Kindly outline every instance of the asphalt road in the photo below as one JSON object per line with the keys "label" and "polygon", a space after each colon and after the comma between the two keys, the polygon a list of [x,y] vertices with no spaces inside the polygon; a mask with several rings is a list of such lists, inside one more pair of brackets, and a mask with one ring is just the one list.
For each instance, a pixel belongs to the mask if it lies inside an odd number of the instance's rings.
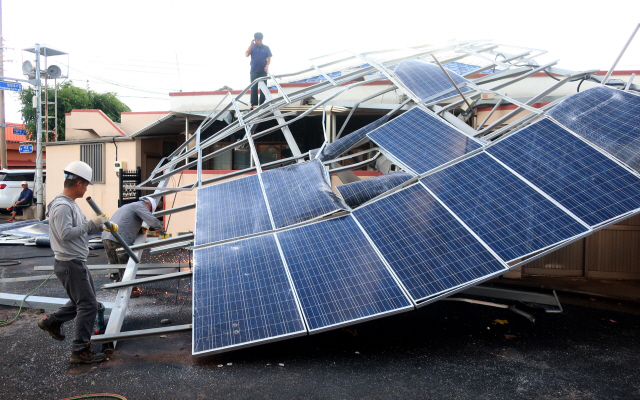
{"label": "asphalt road", "polygon": [[[130,399],[287,398],[368,398],[497,399],[505,398],[618,399],[640,398],[640,306],[582,299],[583,306],[565,304],[564,314],[548,314],[534,309],[536,324],[506,310],[454,302],[441,301],[418,310],[338,330],[202,358],[191,358],[191,335],[186,333],[120,342],[111,360],[98,365],[70,365],[71,340],[56,342],[35,325],[43,315],[27,309],[12,326],[0,327],[0,399],[58,399],[90,393],[107,392],[120,394]],[[190,284],[185,278],[181,283],[167,282],[144,288],[142,296],[132,300],[122,331],[158,327],[162,318],[170,318],[173,325],[190,323]],[[0,267],[0,277],[43,275],[32,269],[34,265],[51,265],[52,257],[23,259],[19,266]],[[51,255],[50,249],[0,246],[0,258]],[[32,282],[0,284],[0,292],[26,293],[39,284]],[[53,279],[38,290],[37,295],[63,297],[64,289]],[[106,263],[104,251],[92,251],[101,256],[89,259],[91,264]],[[99,300],[111,300],[115,292],[99,291]],[[94,277],[97,287],[109,281],[104,275]],[[17,308],[0,306],[1,311],[13,316]],[[72,333],[72,326],[65,326],[66,334]]]}

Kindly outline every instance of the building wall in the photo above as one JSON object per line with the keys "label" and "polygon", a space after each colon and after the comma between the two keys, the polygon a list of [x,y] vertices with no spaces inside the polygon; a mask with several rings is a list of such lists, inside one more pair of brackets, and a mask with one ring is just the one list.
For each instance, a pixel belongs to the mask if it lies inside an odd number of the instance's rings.
{"label": "building wall", "polygon": [[126,136],[119,126],[114,122],[100,110],[72,110],[72,112],[65,114],[65,140],[92,139],[98,137],[117,137]]}
{"label": "building wall", "polygon": [[[90,185],[85,196],[92,197],[105,213],[111,215],[117,210],[119,195],[119,179],[113,169],[116,149],[113,143],[104,143],[105,174],[104,179],[105,183]],[[67,144],[63,145],[55,145],[46,147],[48,151],[46,197],[47,201],[51,201],[54,197],[63,191],[64,178],[63,169],[72,161],[80,159],[80,144]],[[139,153],[136,141],[117,141],[118,160],[127,160],[129,169],[135,169],[139,162]],[[79,198],[77,202],[85,215],[90,216],[93,212],[85,200]]]}
{"label": "building wall", "polygon": [[132,134],[154,122],[168,113],[167,111],[159,111],[155,112],[125,112],[121,113],[121,119],[120,128],[128,135]]}

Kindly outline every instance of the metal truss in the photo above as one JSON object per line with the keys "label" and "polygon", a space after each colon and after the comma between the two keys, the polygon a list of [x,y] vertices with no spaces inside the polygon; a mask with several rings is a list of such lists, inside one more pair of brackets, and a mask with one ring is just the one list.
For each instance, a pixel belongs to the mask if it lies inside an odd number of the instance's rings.
{"label": "metal truss", "polygon": [[[265,170],[309,159],[311,154],[301,152],[290,125],[313,113],[324,112],[326,106],[342,103],[335,100],[340,95],[366,84],[385,79],[390,81],[389,86],[346,106],[350,109],[345,121],[333,138],[325,136],[324,148],[330,141],[340,139],[355,112],[369,101],[392,91],[398,91],[405,97],[397,103],[382,104],[379,108],[387,110],[391,115],[401,110],[417,107],[452,124],[470,136],[489,141],[514,132],[530,124],[563,99],[559,98],[540,108],[532,107],[551,93],[571,81],[588,77],[595,71],[574,72],[556,68],[557,60],[541,65],[534,60],[547,52],[542,50],[505,45],[484,41],[469,41],[436,46],[420,46],[363,53],[335,53],[312,59],[310,67],[296,72],[257,78],[237,95],[226,94],[201,123],[195,132],[169,156],[161,160],[145,182],[128,188],[154,192],[148,196],[160,197],[205,186],[253,172],[260,174]],[[444,65],[469,58],[484,61],[483,65],[462,75],[473,80],[465,85],[474,90],[462,93],[456,85],[427,99],[420,99],[393,73],[393,68],[405,60],[439,61]],[[190,330],[192,325],[127,332],[120,332],[127,309],[131,287],[135,285],[192,276],[190,272],[166,268],[163,273],[156,265],[159,277],[137,279],[136,274],[143,266],[130,259],[121,283],[105,285],[105,289],[118,289],[106,334],[92,337],[94,342],[111,342],[115,347],[115,341]],[[252,165],[248,168],[207,179],[202,178],[202,163],[223,153],[245,146],[250,148]],[[332,174],[374,165],[377,159],[394,160],[381,149],[373,146],[367,150],[322,161]],[[261,164],[254,143],[256,139],[278,130],[282,131],[293,157]],[[562,76],[559,80],[529,99],[519,100],[507,96],[501,90],[541,72]],[[145,249],[161,252],[179,248],[193,248],[194,234],[188,234],[165,240],[146,242],[146,236],[140,235],[131,249],[139,254]],[[474,129],[451,113],[472,113],[483,93],[492,95],[499,100],[486,118]],[[241,98],[256,84],[265,96],[266,101],[255,109],[244,111],[240,109]],[[235,112],[235,120],[209,138],[203,140],[202,135],[222,113]],[[286,93],[281,83],[298,80],[311,74],[324,77],[324,81]],[[171,176],[193,168],[197,169],[197,182],[175,187],[167,187]],[[205,150],[238,132],[244,132],[243,139],[204,155]],[[468,288],[470,295],[483,295],[469,288],[482,282],[474,281],[468,285],[430,299],[419,306],[435,301]],[[496,110],[503,104],[516,105],[516,109],[491,123],[487,123]],[[194,203],[153,213],[158,217],[195,209]],[[567,241],[510,266],[514,268],[571,242]],[[261,131],[257,130],[259,123],[276,120],[277,125]],[[342,167],[339,162],[362,156],[367,157],[362,161]],[[305,111],[288,111],[286,107],[303,103],[309,105]],[[416,181],[417,177],[378,197],[383,197]],[[352,67],[356,70],[338,76],[332,76],[333,72]],[[524,111],[529,113],[514,122],[504,124]],[[504,47],[519,49],[517,55],[502,51]],[[268,86],[275,86],[278,94],[272,95]],[[323,100],[311,101],[313,97],[321,94]],[[486,72],[480,77],[474,78],[479,72]],[[158,183],[158,187],[145,186]]]}

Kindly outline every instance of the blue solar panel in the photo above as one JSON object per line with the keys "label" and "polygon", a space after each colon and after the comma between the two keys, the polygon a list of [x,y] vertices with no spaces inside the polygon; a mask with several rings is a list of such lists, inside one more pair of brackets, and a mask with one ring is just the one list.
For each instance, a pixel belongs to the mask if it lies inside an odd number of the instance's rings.
{"label": "blue solar panel", "polygon": [[331,189],[326,180],[327,176],[325,168],[319,160],[315,159],[304,163],[295,164],[280,168],[266,171],[261,175],[276,228],[280,228],[339,211],[349,209]]}
{"label": "blue solar panel", "polygon": [[239,241],[227,243],[194,251],[193,327],[193,354],[221,351],[263,341],[275,340],[288,336],[305,334],[306,330],[280,254],[273,233]]}
{"label": "blue solar panel", "polygon": [[561,124],[585,139],[604,150],[635,170],[640,172],[640,97],[623,91],[606,87],[598,86],[572,96],[564,100],[551,110],[548,114]]}
{"label": "blue solar panel", "polygon": [[272,227],[257,174],[251,176],[222,183],[202,188],[197,191],[196,208],[195,243],[200,245],[243,236],[271,230]]}
{"label": "blue solar panel", "polygon": [[415,301],[419,301],[462,285],[501,271],[505,272],[506,266],[495,258],[476,238],[421,185],[416,184],[354,211],[354,215],[390,265]]}
{"label": "blue solar panel", "polygon": [[[363,139],[365,138],[368,133],[379,127],[389,120],[389,115],[386,115],[381,118],[341,138],[336,141],[325,146],[319,158],[322,161],[328,161],[337,158],[342,154],[353,147]],[[312,158],[315,157],[315,153],[312,153]]]}
{"label": "blue solar panel", "polygon": [[289,269],[310,331],[319,330],[404,310],[410,310],[412,305],[351,216],[346,216],[277,233]]}
{"label": "blue solar panel", "polygon": [[399,161],[418,174],[424,173],[482,147],[477,141],[467,136],[452,126],[436,117],[432,116],[418,108],[414,108],[379,128],[368,134],[369,138],[388,152]]}
{"label": "blue solar panel", "polygon": [[[408,60],[400,63],[395,70],[395,74],[403,83],[410,90],[422,101],[445,91],[454,91],[449,96],[441,97],[444,98],[457,93],[453,85],[446,75],[438,65],[418,60]],[[452,71],[448,70],[449,75],[464,94],[472,89],[466,86],[462,87],[459,86],[470,81]]]}
{"label": "blue solar panel", "polygon": [[430,189],[486,243],[505,261],[511,261],[588,231],[585,227],[486,154],[482,153],[421,179],[423,183]]}
{"label": "blue solar panel", "polygon": [[544,119],[489,147],[487,151],[546,193],[592,227],[633,210],[640,208],[640,179],[633,174],[550,120]]}
{"label": "blue solar panel", "polygon": [[413,175],[399,171],[371,178],[365,179],[336,187],[347,204],[353,208],[358,206],[392,189],[413,178]]}

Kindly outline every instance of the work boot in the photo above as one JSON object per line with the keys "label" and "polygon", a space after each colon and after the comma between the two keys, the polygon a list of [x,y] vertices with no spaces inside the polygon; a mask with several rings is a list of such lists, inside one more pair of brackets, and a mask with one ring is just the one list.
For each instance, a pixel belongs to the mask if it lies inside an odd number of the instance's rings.
{"label": "work boot", "polygon": [[85,345],[85,349],[80,351],[73,351],[70,358],[70,362],[74,364],[85,363],[97,363],[106,360],[106,355],[101,352],[96,353],[91,347],[91,342],[89,342]]}
{"label": "work boot", "polygon": [[43,330],[48,332],[54,340],[63,341],[66,337],[62,331],[62,324],[53,322],[48,316],[38,322],[38,326]]}
{"label": "work boot", "polygon": [[138,286],[134,287],[133,288],[130,297],[131,298],[136,298],[140,297],[141,293],[141,291]]}

